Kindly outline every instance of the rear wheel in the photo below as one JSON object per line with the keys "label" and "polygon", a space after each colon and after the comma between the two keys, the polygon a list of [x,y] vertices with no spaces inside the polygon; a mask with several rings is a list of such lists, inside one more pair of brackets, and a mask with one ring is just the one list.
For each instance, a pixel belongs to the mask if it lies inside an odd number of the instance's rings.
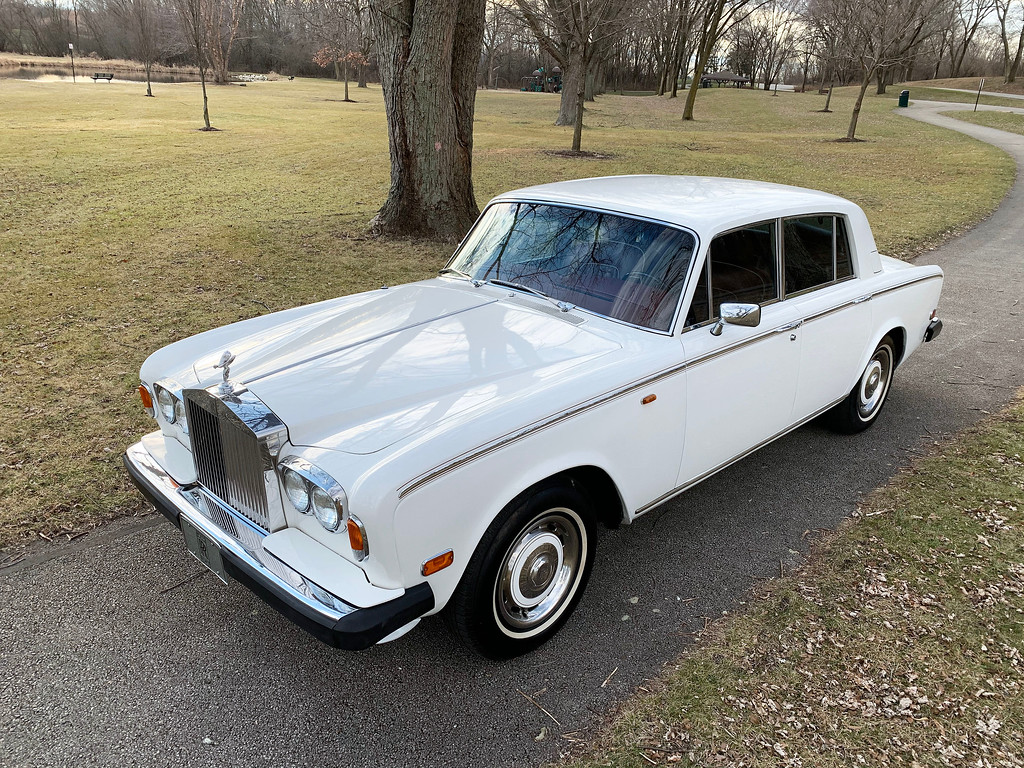
{"label": "rear wheel", "polygon": [[857,383],[846,398],[829,412],[829,420],[832,427],[839,432],[851,434],[865,430],[874,423],[885,404],[891,383],[895,366],[895,344],[889,335],[881,340]]}
{"label": "rear wheel", "polygon": [[582,595],[593,563],[595,526],[592,511],[583,495],[567,484],[550,484],[530,491],[510,503],[486,531],[452,599],[448,616],[459,638],[476,652],[493,659],[509,658],[533,650],[553,635],[569,617]]}

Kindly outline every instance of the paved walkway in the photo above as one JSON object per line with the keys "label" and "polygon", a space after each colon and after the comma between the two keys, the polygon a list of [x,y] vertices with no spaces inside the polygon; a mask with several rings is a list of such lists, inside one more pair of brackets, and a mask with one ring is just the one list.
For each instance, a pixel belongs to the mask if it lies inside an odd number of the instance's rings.
{"label": "paved walkway", "polygon": [[[1024,100],[1024,95],[981,90],[981,95],[992,97]],[[967,93],[977,95],[978,91],[969,89],[950,88],[946,87],[922,86],[940,90]],[[913,97],[913,87],[908,87]]]}
{"label": "paved walkway", "polygon": [[[599,536],[597,567],[578,611],[560,634],[535,654],[494,665],[464,654],[439,620],[427,620],[401,640],[357,654],[334,651],[295,628],[238,585],[222,586],[184,552],[180,534],[160,518],[116,526],[0,572],[0,766],[419,766],[526,766],[557,758],[572,739],[585,738],[607,713],[678,655],[706,620],[741,607],[752,586],[799,563],[816,529],[836,527],[854,509],[860,495],[880,486],[924,447],[1000,408],[1024,382],[1024,265],[1024,178],[1023,173],[1000,209],[976,229],[926,256],[944,268],[947,278],[941,306],[945,331],[898,370],[885,411],[877,426],[860,435],[842,438],[811,425],[771,445],[634,523]],[[937,113],[956,106],[916,104],[902,114],[960,130],[1005,148],[1024,166],[1024,138],[951,120]]]}

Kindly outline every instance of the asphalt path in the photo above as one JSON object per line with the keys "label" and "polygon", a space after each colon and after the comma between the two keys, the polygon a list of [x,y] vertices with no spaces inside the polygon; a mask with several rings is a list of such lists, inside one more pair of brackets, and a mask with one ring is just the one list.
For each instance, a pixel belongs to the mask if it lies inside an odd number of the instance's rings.
{"label": "asphalt path", "polygon": [[[980,95],[992,97],[1024,100],[1024,95],[1018,94],[989,91],[981,90]],[[936,87],[935,90],[940,90],[974,94],[978,94],[977,90],[968,89],[950,88],[944,87],[940,88]]]}
{"label": "asphalt path", "polygon": [[[157,518],[119,525],[28,559],[0,573],[0,764],[7,766],[260,766],[524,766],[554,758],[575,739],[586,739],[603,717],[686,647],[705,621],[741,607],[752,586],[798,564],[817,530],[833,528],[853,511],[858,500],[921,451],[1002,406],[1024,382],[1024,269],[1024,184],[1020,180],[998,211],[980,226],[921,259],[942,265],[947,275],[942,304],[945,331],[899,369],[886,410],[877,426],[856,437],[838,437],[813,424],[793,433],[636,522],[599,536],[597,568],[577,613],[557,637],[528,657],[496,665],[473,657],[455,643],[440,619],[427,620],[401,640],[357,654],[333,651],[291,625],[238,585],[221,586],[184,552],[179,532]],[[957,107],[916,103],[907,116],[955,127],[1004,148],[1024,164],[1024,137],[943,119],[937,110]]]}

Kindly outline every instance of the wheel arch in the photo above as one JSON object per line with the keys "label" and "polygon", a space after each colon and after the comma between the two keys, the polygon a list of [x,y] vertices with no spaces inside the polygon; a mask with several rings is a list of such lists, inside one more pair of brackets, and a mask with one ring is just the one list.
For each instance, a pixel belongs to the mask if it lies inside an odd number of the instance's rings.
{"label": "wheel arch", "polygon": [[596,520],[608,528],[618,527],[625,518],[626,508],[618,488],[611,476],[602,468],[592,465],[583,465],[561,471],[532,486],[528,491],[550,482],[567,482],[584,495],[590,503],[596,515]]}

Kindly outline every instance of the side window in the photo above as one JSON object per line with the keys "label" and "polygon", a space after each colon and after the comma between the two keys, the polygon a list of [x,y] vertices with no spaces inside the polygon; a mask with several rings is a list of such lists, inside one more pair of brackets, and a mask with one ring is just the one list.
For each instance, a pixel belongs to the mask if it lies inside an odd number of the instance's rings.
{"label": "side window", "polygon": [[842,279],[853,275],[852,265],[852,261],[846,229],[845,220],[841,217],[836,217],[836,279]]}
{"label": "side window", "polygon": [[707,261],[705,261],[700,273],[688,314],[684,325],[688,327],[709,321],[708,268]]}
{"label": "side window", "polygon": [[718,316],[722,302],[762,304],[778,298],[776,259],[776,221],[770,221],[726,233],[711,241],[709,254],[712,301],[712,316]]}
{"label": "side window", "polygon": [[834,217],[830,215],[786,219],[783,224],[784,240],[784,266],[786,293],[788,295],[801,292],[834,281],[833,242]]}

